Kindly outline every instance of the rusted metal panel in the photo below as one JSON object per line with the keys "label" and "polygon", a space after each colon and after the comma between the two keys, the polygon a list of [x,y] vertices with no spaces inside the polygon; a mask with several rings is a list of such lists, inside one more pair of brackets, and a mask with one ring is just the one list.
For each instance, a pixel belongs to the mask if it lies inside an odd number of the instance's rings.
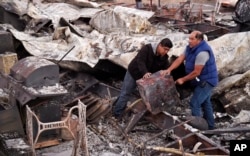
{"label": "rusted metal panel", "polygon": [[27,87],[31,87],[48,86],[54,85],[59,82],[59,66],[54,63],[45,59],[40,58],[30,56],[32,57],[27,57],[19,61],[11,68],[10,75],[20,83]]}
{"label": "rusted metal panel", "polygon": [[163,111],[170,111],[173,106],[181,103],[180,98],[179,100],[177,89],[176,91],[175,83],[171,75],[161,76],[159,72],[157,72],[150,77],[146,79],[141,79],[137,81],[137,83],[139,90],[141,96],[148,110],[153,114],[157,114]]}

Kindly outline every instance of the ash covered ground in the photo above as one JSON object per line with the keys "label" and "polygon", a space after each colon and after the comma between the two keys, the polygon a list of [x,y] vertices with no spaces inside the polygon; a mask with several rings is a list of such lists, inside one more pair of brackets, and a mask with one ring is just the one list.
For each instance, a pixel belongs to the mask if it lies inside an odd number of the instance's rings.
{"label": "ash covered ground", "polygon": [[[162,131],[143,118],[140,120],[128,135],[125,135],[123,132],[129,119],[129,115],[125,115],[122,121],[118,121],[112,117],[111,111],[110,113],[100,119],[97,123],[93,124],[87,123],[87,144],[89,155],[94,156],[128,156],[151,155],[169,155],[164,153],[158,154],[153,152],[148,148],[153,147],[163,147],[172,141],[168,137],[166,133],[156,137],[149,141],[146,141]],[[73,141],[66,141],[62,140],[60,144],[55,146],[38,149],[37,148],[36,152],[38,156],[67,156],[71,155],[73,147]],[[224,133],[225,134],[213,135],[209,135],[208,137],[218,144],[225,147],[225,148],[229,148],[229,140],[237,138],[238,139],[243,139],[249,136],[242,136],[236,132],[236,134]],[[232,126],[233,120],[229,116],[215,110],[216,124],[216,128],[228,128]],[[175,106],[174,112],[170,112],[176,117],[179,117],[184,114],[189,115],[190,111],[188,103],[190,96],[182,100],[182,104],[178,106]],[[191,149],[184,149],[187,150],[193,150]]]}

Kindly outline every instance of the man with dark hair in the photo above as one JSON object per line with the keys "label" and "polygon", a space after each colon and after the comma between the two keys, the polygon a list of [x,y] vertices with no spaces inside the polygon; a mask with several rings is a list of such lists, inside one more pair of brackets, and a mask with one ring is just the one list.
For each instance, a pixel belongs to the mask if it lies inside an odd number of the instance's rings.
{"label": "man with dark hair", "polygon": [[161,71],[161,75],[169,74],[181,64],[185,61],[185,66],[186,76],[176,79],[176,85],[182,85],[188,81],[193,88],[194,86],[194,92],[190,102],[191,110],[193,116],[202,116],[201,110],[203,110],[203,116],[206,120],[208,124],[208,129],[214,129],[214,123],[213,110],[212,105],[210,99],[212,90],[218,83],[218,76],[216,64],[215,59],[213,52],[211,48],[204,39],[203,34],[199,31],[193,31],[189,36],[189,44],[186,48],[183,54],[182,54],[172,63],[170,67],[165,70]]}
{"label": "man with dark hair", "polygon": [[160,41],[160,43],[155,43],[147,44],[143,46],[135,57],[130,63],[128,66],[128,69],[125,75],[120,94],[113,110],[113,115],[117,118],[121,118],[124,110],[125,110],[128,101],[131,93],[135,91],[136,87],[136,80],[143,78],[145,79],[146,78],[150,77],[151,73],[154,73],[161,70],[166,69],[169,65],[168,56],[167,54],[169,50],[173,47],[173,45],[170,39],[166,38]]}

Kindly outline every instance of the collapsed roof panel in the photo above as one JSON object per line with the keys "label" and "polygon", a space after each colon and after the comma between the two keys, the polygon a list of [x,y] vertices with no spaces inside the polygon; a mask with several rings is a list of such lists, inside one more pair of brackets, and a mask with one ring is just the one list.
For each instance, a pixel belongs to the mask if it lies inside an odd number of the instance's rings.
{"label": "collapsed roof panel", "polygon": [[29,1],[30,0],[21,0],[23,1],[17,0],[1,0],[0,6],[2,6],[6,11],[17,14],[18,15],[22,16],[27,13],[27,9]]}
{"label": "collapsed roof panel", "polygon": [[47,3],[45,4],[33,5],[32,2],[29,6],[28,13],[29,16],[37,20],[46,18],[52,20],[54,27],[57,27],[59,23],[60,18],[62,17],[69,21],[75,20],[81,17],[87,17],[91,18],[93,16],[98,12],[104,10],[100,8],[81,8],[77,6],[71,4],[63,3]]}

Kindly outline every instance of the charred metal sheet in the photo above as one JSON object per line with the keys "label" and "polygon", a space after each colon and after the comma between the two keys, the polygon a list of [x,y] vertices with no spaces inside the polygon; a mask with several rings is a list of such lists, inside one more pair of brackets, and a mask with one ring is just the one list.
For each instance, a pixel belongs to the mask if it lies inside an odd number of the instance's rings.
{"label": "charred metal sheet", "polygon": [[198,23],[194,24],[190,24],[178,25],[173,26],[181,30],[186,33],[189,33],[193,31],[193,30],[197,30],[202,32],[203,33],[207,35],[209,41],[210,40],[211,40],[223,35],[230,32],[231,31],[227,29],[219,26],[216,26],[205,23]]}
{"label": "charred metal sheet", "polygon": [[[175,116],[175,117],[170,114],[166,112],[161,112],[155,115],[149,112],[145,113],[146,109],[145,104],[142,102],[137,102],[132,108],[131,110],[133,113],[127,126],[124,131],[127,133],[132,130],[132,129],[142,116],[143,114],[143,118],[151,123],[161,130],[163,130],[161,132],[153,136],[147,140],[145,140],[145,144],[146,146],[147,142],[157,137],[165,135],[167,143],[164,147],[176,148],[180,148],[180,146],[182,146],[184,150],[189,150],[195,152],[199,151],[200,152],[206,155],[228,155],[229,151],[214,142],[210,139],[200,133],[194,128],[189,125],[189,122],[193,120],[192,119],[182,122],[179,118]],[[199,143],[199,146],[196,144]],[[181,141],[181,145],[180,144]]]}
{"label": "charred metal sheet", "polygon": [[54,29],[52,26],[52,21],[48,19],[41,19],[37,20],[33,20],[33,22],[30,22],[30,24],[26,26],[26,30],[34,30],[35,33],[32,35],[36,35],[38,36],[42,31],[47,33],[51,33],[55,30]]}
{"label": "charred metal sheet", "polygon": [[152,23],[167,23],[171,24],[173,28],[178,29],[183,32],[188,34],[194,30],[198,30],[202,32],[207,35],[209,41],[210,40],[211,40],[228,33],[234,31],[232,30],[227,29],[229,28],[213,25],[206,23],[193,23],[184,21],[177,19],[170,18],[167,16],[156,16],[150,19],[151,24]]}
{"label": "charred metal sheet", "polygon": [[52,62],[41,58],[30,56],[31,57],[27,57],[20,60],[12,67],[10,71],[10,75],[20,83],[27,87],[32,87],[49,86],[54,85],[59,82],[59,66]]}
{"label": "charred metal sheet", "polygon": [[26,87],[19,83],[14,79],[10,76],[7,76],[0,73],[0,87],[9,89],[10,94],[16,99],[20,102],[21,105],[23,105],[30,101],[39,97],[49,97],[61,95],[65,95],[67,92],[67,90],[63,87],[60,85],[56,85],[47,87],[37,88],[37,89],[29,87]]}
{"label": "charred metal sheet", "polygon": [[[70,72],[66,72],[62,74],[61,73],[60,80],[61,84],[67,89],[69,93],[76,93],[75,95],[79,97],[80,95],[83,100],[86,97],[83,97],[88,95],[84,93],[88,90],[91,87],[99,82],[95,77],[89,74],[85,73],[77,73],[73,78],[72,75],[75,75]],[[73,97],[70,97],[66,103],[72,103],[71,98]],[[74,99],[75,97],[72,98],[76,101],[78,99]],[[84,95],[85,96],[81,96],[83,93]]]}
{"label": "charred metal sheet", "polygon": [[76,29],[75,29],[74,25],[73,25],[64,18],[63,17],[59,19],[61,20],[59,22],[61,26],[68,26],[72,32],[80,36],[80,37],[84,37],[84,36],[81,31],[80,31]]}
{"label": "charred metal sheet", "polygon": [[199,147],[200,152],[204,153],[206,155],[229,155],[229,151],[214,142],[210,139],[203,135],[195,132],[195,129],[192,129],[192,127],[186,124],[179,126],[175,126],[181,123],[181,122],[177,117],[177,119],[172,116],[169,114],[162,112],[160,114],[154,115],[149,113],[144,116],[145,119],[149,121],[157,127],[163,130],[167,129],[171,129],[173,126],[172,133],[176,136],[177,136],[179,140],[178,140],[171,141],[165,146],[168,147],[179,148],[179,141],[180,139],[182,142],[183,148],[186,149],[192,150],[199,141],[201,144]]}
{"label": "charred metal sheet", "polygon": [[153,114],[157,114],[163,111],[171,111],[174,105],[179,104],[181,103],[180,98],[179,100],[177,89],[176,91],[175,83],[172,77],[173,76],[168,75],[164,76],[161,76],[159,72],[157,72],[150,77],[146,79],[141,79],[137,81],[138,88],[141,96],[148,110]]}

